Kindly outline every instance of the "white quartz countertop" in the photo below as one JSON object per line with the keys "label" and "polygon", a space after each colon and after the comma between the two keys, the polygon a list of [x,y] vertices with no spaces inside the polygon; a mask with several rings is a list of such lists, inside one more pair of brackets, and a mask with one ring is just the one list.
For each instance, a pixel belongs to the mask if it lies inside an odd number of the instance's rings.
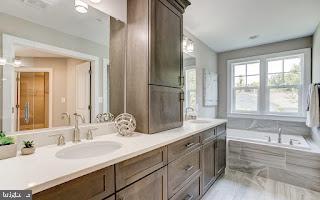
{"label": "white quartz countertop", "polygon": [[[128,159],[147,152],[169,144],[200,132],[226,122],[224,119],[210,119],[211,123],[192,123],[185,121],[183,127],[149,135],[137,133],[130,137],[123,137],[116,133],[95,137],[93,141],[113,141],[121,144],[122,146],[117,150],[100,156],[82,159],[61,159],[56,157],[55,154],[62,149],[70,146],[77,145],[69,142],[64,146],[51,145],[42,147],[36,149],[36,153],[31,155],[25,156],[20,155],[14,158],[4,160],[0,160],[0,190],[20,190],[31,189],[33,193],[36,193],[62,183],[81,176],[112,165]],[[81,143],[92,142],[84,140],[83,139]]]}

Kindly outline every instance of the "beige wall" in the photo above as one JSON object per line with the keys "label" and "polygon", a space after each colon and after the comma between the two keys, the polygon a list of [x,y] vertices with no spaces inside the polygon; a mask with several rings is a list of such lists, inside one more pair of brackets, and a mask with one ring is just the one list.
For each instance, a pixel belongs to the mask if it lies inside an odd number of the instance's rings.
{"label": "beige wall", "polygon": [[197,82],[197,96],[198,112],[198,116],[201,117],[205,117],[214,118],[216,117],[216,113],[217,107],[204,107],[203,104],[203,78],[202,73],[204,68],[210,69],[213,72],[217,73],[217,54],[210,48],[190,33],[188,31],[184,30],[184,34],[189,38],[193,40],[195,45],[195,52],[194,54],[196,58],[196,62]]}
{"label": "beige wall", "polygon": [[236,50],[220,53],[218,55],[218,95],[218,117],[223,118],[227,118],[227,61],[229,60],[248,57],[267,54],[276,53],[285,51],[294,50],[305,48],[312,48],[312,36],[280,42],[253,47]]}

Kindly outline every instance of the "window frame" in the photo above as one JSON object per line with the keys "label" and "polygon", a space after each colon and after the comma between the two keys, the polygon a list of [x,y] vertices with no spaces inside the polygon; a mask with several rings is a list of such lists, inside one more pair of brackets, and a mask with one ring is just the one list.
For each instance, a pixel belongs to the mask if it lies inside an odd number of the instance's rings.
{"label": "window frame", "polygon": [[[303,49],[295,50],[256,56],[237,59],[229,60],[227,62],[227,71],[228,75],[227,88],[227,117],[247,118],[270,119],[278,120],[297,121],[305,121],[306,116],[306,112],[304,112],[307,103],[306,101],[308,86],[311,82],[311,50],[312,49],[308,48]],[[268,61],[271,60],[284,59],[287,57],[292,57],[295,56],[301,56],[302,60],[301,73],[301,83],[299,91],[299,109],[299,113],[269,112],[269,104],[270,86],[268,86]],[[258,89],[257,110],[256,112],[241,111],[235,110],[235,103],[234,70],[235,65],[252,63],[252,62],[260,61],[260,84]],[[287,87],[278,87],[281,88],[289,88]]]}

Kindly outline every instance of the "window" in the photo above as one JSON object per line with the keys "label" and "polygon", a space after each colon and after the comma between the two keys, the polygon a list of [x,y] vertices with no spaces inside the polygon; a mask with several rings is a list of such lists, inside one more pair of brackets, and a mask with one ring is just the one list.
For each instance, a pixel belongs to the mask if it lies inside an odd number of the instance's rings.
{"label": "window", "polygon": [[285,117],[291,117],[296,119],[305,117],[304,107],[307,99],[303,97],[306,95],[307,88],[310,81],[310,68],[311,56],[310,49],[303,49],[275,54],[258,56],[254,57],[228,61],[229,69],[228,76],[229,80],[228,95],[228,115],[241,116],[247,117],[251,115],[260,116],[264,118]]}
{"label": "window", "polygon": [[297,114],[302,112],[301,103],[300,105],[301,99],[302,79],[301,74],[303,55],[296,55],[283,58],[268,59],[267,62],[268,77],[267,92],[268,97],[267,102],[268,102],[267,107],[268,112],[272,113],[276,113]]}
{"label": "window", "polygon": [[196,107],[196,69],[192,68],[194,69],[189,69],[185,70],[186,87],[185,89],[186,103],[186,107],[191,107],[195,109]]}
{"label": "window", "polygon": [[233,65],[233,90],[234,104],[233,110],[240,112],[257,112],[258,108],[258,95],[260,83],[260,61],[252,61],[254,62],[241,63]]}

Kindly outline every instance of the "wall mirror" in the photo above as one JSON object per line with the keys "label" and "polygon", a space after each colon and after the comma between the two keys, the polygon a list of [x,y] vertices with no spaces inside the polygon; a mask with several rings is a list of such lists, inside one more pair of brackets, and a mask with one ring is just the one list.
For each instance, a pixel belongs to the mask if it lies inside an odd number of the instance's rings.
{"label": "wall mirror", "polygon": [[[0,62],[2,83],[1,88],[1,130],[10,133],[22,131],[65,126],[70,126],[74,124],[74,112],[83,115],[86,123],[94,123],[98,114],[110,111],[110,77],[112,77],[110,66],[111,55],[110,50],[110,42],[112,38],[110,31],[111,23],[123,23],[81,1],[73,0],[2,0],[0,11],[0,30],[1,38],[0,47],[2,54]],[[118,81],[124,80],[117,74]],[[119,86],[116,90],[123,90]],[[118,36],[117,40],[122,40]]]}

